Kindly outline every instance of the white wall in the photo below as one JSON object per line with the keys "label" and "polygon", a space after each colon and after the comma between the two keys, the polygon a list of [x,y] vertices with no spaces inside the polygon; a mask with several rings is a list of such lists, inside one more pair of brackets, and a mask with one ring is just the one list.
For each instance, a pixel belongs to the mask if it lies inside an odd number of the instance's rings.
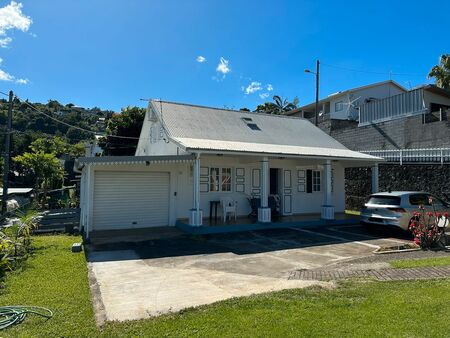
{"label": "white wall", "polygon": [[[81,189],[81,204],[82,225],[92,230],[93,190],[95,179],[95,173],[102,171],[127,171],[131,176],[135,171],[162,172],[169,172],[170,178],[169,225],[175,225],[176,220],[182,218],[188,218],[189,211],[193,206],[193,189],[192,164],[188,163],[175,164],[127,165],[101,165],[87,166],[83,169]],[[320,213],[324,198],[323,174],[322,161],[278,159],[269,159],[269,167],[292,171],[292,214]],[[256,157],[201,156],[201,167],[220,167],[233,168],[232,192],[209,192],[201,193],[200,202],[205,218],[209,217],[209,201],[218,200],[223,196],[229,196],[238,202],[238,216],[247,216],[251,210],[248,200],[252,193],[252,169],[260,169],[260,158]],[[321,192],[306,193],[297,191],[297,172],[300,169],[322,170],[322,187]],[[336,212],[343,212],[345,208],[344,168],[338,163],[332,162],[334,184],[333,201]],[[245,168],[245,189],[243,193],[234,191],[236,187],[235,174],[236,168]],[[89,180],[88,174],[91,169],[92,174]],[[220,218],[221,212],[219,207],[218,215]]]}
{"label": "white wall", "polygon": [[441,95],[425,90],[424,91],[424,95],[425,107],[428,109],[430,109],[430,104],[433,103],[449,106],[450,106],[450,100],[448,97]]}
{"label": "white wall", "polygon": [[[323,174],[322,161],[304,161],[284,159],[269,159],[269,167],[285,170],[291,170],[292,180],[292,214],[313,213],[320,213],[324,198]],[[231,167],[233,173],[232,192],[208,192],[200,194],[200,205],[204,213],[204,217],[209,217],[209,208],[211,200],[220,200],[221,196],[229,196],[238,202],[238,215],[243,216],[248,215],[251,210],[248,199],[252,194],[252,169],[260,169],[259,157],[235,157],[215,156],[211,157],[201,156],[201,167]],[[297,170],[301,169],[322,170],[322,187],[321,192],[305,193],[307,192],[298,192],[298,185]],[[333,161],[334,190],[333,195],[333,201],[336,208],[336,212],[344,212],[345,208],[345,194],[344,171],[343,167]],[[187,211],[192,207],[191,203],[192,199],[192,176],[190,172],[183,172],[180,178],[180,182],[187,182],[186,190],[182,195],[186,200],[181,201],[177,215],[178,218],[185,218],[188,216]],[[245,192],[236,192],[236,185],[235,176],[236,168],[244,168],[245,172]],[[178,189],[184,189],[181,185]],[[220,216],[220,209],[218,213]]]}
{"label": "white wall", "polygon": [[160,121],[149,121],[148,110],[145,117],[135,155],[138,156],[177,155],[181,155],[185,153],[175,144],[169,141],[167,135],[163,129]]}
{"label": "white wall", "polygon": [[[380,99],[392,96],[405,92],[397,86],[391,83],[386,83],[381,85],[360,90],[353,91],[350,93],[344,94],[331,99],[331,103],[330,110],[331,118],[336,119],[341,119],[345,120],[349,118],[349,113],[356,117],[358,116],[358,110],[355,109],[348,111],[348,106],[346,103],[355,99],[360,98],[359,100],[354,102],[354,105],[359,105],[363,104],[365,99],[372,98]],[[344,103],[343,110],[336,112],[335,109],[335,103],[341,101]]]}

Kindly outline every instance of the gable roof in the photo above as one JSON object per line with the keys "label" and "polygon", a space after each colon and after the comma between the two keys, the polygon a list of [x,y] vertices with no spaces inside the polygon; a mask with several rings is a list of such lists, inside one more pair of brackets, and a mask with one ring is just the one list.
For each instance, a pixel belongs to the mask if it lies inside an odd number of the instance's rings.
{"label": "gable roof", "polygon": [[[276,115],[254,113],[161,101],[150,100],[148,114],[155,114],[159,117],[168,136],[171,140],[185,151],[224,152],[232,152],[289,156],[320,157],[340,158],[379,161],[379,158],[350,150],[305,119]],[[256,129],[248,124],[257,125]]]}
{"label": "gable roof", "polygon": [[[392,80],[387,80],[370,84],[361,86],[330,94],[325,98],[319,100],[319,105],[325,102],[330,101],[340,96],[350,93],[362,90],[376,87],[388,84],[394,85],[400,89],[405,92],[408,90],[396,82]],[[287,112],[287,115],[291,115],[303,110],[308,109],[314,109],[315,105],[315,101],[306,105],[299,107],[299,108],[289,112]]]}

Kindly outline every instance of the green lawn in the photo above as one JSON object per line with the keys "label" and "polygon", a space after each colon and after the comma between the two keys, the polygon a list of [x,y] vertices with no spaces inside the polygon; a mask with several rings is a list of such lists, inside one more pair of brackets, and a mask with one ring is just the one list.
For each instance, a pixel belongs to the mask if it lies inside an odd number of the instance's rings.
{"label": "green lawn", "polygon": [[419,259],[399,260],[391,261],[390,263],[392,267],[397,268],[408,268],[425,267],[442,266],[446,266],[450,265],[450,255],[449,257],[445,257],[427,258]]}
{"label": "green lawn", "polygon": [[95,325],[89,294],[84,255],[70,253],[70,245],[80,238],[65,236],[35,237],[35,244],[38,250],[23,272],[11,274],[7,281],[7,287],[0,295],[0,305],[27,304],[45,306],[54,310],[55,317],[47,321],[41,318],[28,318],[19,326],[0,332],[0,336],[43,337],[124,337],[166,337],[189,337],[193,336],[214,337],[321,336],[325,337],[374,336],[430,337],[447,336],[450,331],[450,323],[447,319],[450,308],[448,297],[450,293],[450,280],[403,282],[354,281],[342,283],[335,291],[312,288],[305,290],[292,290],[230,300],[153,319],[120,323],[109,323],[99,330]]}

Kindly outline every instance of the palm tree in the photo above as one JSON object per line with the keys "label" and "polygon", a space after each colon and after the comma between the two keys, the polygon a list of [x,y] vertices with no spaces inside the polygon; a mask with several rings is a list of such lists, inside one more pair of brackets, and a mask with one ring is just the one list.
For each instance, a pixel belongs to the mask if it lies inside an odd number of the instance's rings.
{"label": "palm tree", "polygon": [[273,96],[273,98],[275,103],[275,107],[276,111],[272,113],[277,114],[283,114],[283,113],[297,108],[298,102],[298,98],[295,98],[293,102],[289,103],[287,99],[284,99],[277,95]]}
{"label": "palm tree", "polygon": [[445,54],[440,57],[440,63],[432,68],[428,75],[429,78],[435,78],[436,85],[441,88],[446,89],[450,89],[450,54]]}

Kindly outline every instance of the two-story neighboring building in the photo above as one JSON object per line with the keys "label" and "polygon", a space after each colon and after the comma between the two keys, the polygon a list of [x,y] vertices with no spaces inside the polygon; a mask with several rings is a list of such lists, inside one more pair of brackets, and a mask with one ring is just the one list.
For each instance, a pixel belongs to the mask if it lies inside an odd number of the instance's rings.
{"label": "two-story neighboring building", "polygon": [[[375,101],[400,94],[405,93],[407,90],[403,87],[394,81],[389,80],[341,91],[328,95],[327,97],[319,101],[319,112],[320,116],[327,116],[332,119],[347,120],[358,120],[359,116],[359,107],[368,102]],[[287,114],[289,115],[308,118],[314,116],[315,112],[315,102],[303,106]]]}
{"label": "two-story neighboring building", "polygon": [[[444,198],[450,195],[450,120],[450,92],[431,84],[419,86],[410,90],[406,90],[391,80],[332,94],[319,102],[319,127],[324,131],[350,149],[381,157],[386,161],[380,168],[380,190],[423,190]],[[370,192],[370,173],[364,168],[346,170],[346,207],[352,209],[356,209],[365,203]],[[315,114],[315,104],[311,103],[291,112],[291,116],[303,116],[312,120]]]}

